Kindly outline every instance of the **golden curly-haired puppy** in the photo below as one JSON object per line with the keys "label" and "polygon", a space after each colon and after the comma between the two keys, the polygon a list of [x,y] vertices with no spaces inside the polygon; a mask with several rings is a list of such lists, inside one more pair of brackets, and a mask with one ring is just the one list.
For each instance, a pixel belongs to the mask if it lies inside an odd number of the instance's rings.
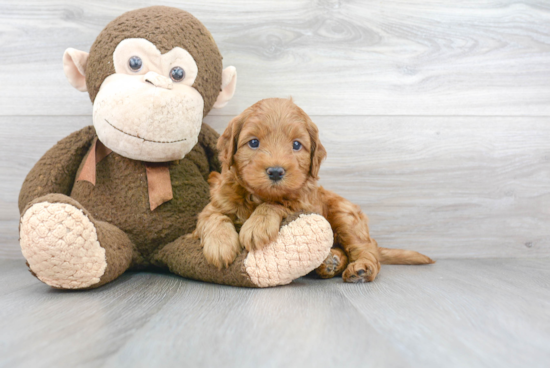
{"label": "golden curly-haired puppy", "polygon": [[307,114],[290,100],[273,98],[259,101],[232,120],[218,142],[223,173],[211,173],[209,180],[211,187],[211,201],[200,214],[194,235],[200,238],[205,256],[210,263],[220,268],[228,266],[244,248],[251,250],[263,247],[276,238],[281,222],[287,215],[299,211],[318,213],[324,216],[331,224],[335,237],[335,246],[326,260],[316,271],[321,277],[328,278],[343,272],[343,279],[347,282],[364,282],[374,280],[380,269],[380,264],[423,264],[434,263],[431,259],[417,252],[395,249],[379,248],[375,240],[370,237],[366,217],[358,206],[330,191],[326,190],[317,183],[320,164],[326,156],[325,149],[319,140],[318,130]]}

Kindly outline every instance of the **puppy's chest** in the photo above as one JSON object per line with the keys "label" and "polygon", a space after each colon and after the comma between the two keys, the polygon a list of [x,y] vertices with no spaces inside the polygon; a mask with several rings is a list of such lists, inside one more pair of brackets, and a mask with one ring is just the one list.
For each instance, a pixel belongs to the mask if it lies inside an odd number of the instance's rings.
{"label": "puppy's chest", "polygon": [[237,206],[234,213],[228,214],[234,225],[238,233],[242,226],[248,219],[252,214],[258,205],[249,201],[245,201],[238,206]]}

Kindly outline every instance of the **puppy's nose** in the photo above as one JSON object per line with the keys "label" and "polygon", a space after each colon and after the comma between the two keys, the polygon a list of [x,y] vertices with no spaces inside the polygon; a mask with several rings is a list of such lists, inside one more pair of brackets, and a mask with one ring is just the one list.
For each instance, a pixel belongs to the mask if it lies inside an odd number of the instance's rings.
{"label": "puppy's nose", "polygon": [[281,167],[270,167],[266,170],[269,178],[273,181],[278,181],[282,179],[285,174],[285,170]]}

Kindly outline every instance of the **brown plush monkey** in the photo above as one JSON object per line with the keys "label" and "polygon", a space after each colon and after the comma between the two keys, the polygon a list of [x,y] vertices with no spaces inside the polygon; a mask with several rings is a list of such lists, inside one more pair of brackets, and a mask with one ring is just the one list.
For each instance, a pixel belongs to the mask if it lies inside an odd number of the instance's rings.
{"label": "brown plush monkey", "polygon": [[63,58],[65,72],[71,84],[80,91],[87,91],[93,103],[93,126],[87,127],[64,138],[45,154],[29,173],[22,187],[19,199],[21,248],[32,273],[45,283],[57,288],[70,289],[95,288],[113,280],[127,270],[159,266],[186,277],[212,282],[239,286],[262,287],[288,283],[319,266],[328,254],[332,241],[330,225],[320,216],[311,214],[287,219],[276,242],[256,253],[243,252],[230,267],[221,271],[207,264],[197,241],[185,235],[194,231],[197,215],[209,201],[209,188],[206,180],[210,172],[220,170],[216,149],[217,133],[201,121],[212,108],[223,107],[234,95],[237,71],[232,66],[222,70],[222,58],[209,31],[189,13],[175,8],[157,6],[129,12],[115,19],[99,35],[88,53],[68,48]]}

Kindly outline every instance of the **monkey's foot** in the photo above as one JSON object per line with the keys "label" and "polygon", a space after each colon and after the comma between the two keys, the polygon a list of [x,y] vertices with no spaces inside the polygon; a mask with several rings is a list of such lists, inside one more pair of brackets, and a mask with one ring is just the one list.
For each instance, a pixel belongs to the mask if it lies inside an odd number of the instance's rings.
{"label": "monkey's foot", "polygon": [[316,214],[301,214],[297,218],[290,220],[287,224],[282,226],[276,240],[261,249],[249,252],[244,262],[244,268],[253,283],[260,287],[265,287],[289,284],[294,280],[309,273],[316,268],[327,258],[333,243],[333,235],[330,224],[324,217]]}
{"label": "monkey's foot", "polygon": [[105,249],[100,246],[95,226],[82,210],[69,204],[59,203],[39,202],[28,208],[21,219],[20,228],[20,242],[23,254],[27,261],[32,273],[43,282],[53,287],[67,289],[77,289],[89,287],[99,282],[107,267]]}

